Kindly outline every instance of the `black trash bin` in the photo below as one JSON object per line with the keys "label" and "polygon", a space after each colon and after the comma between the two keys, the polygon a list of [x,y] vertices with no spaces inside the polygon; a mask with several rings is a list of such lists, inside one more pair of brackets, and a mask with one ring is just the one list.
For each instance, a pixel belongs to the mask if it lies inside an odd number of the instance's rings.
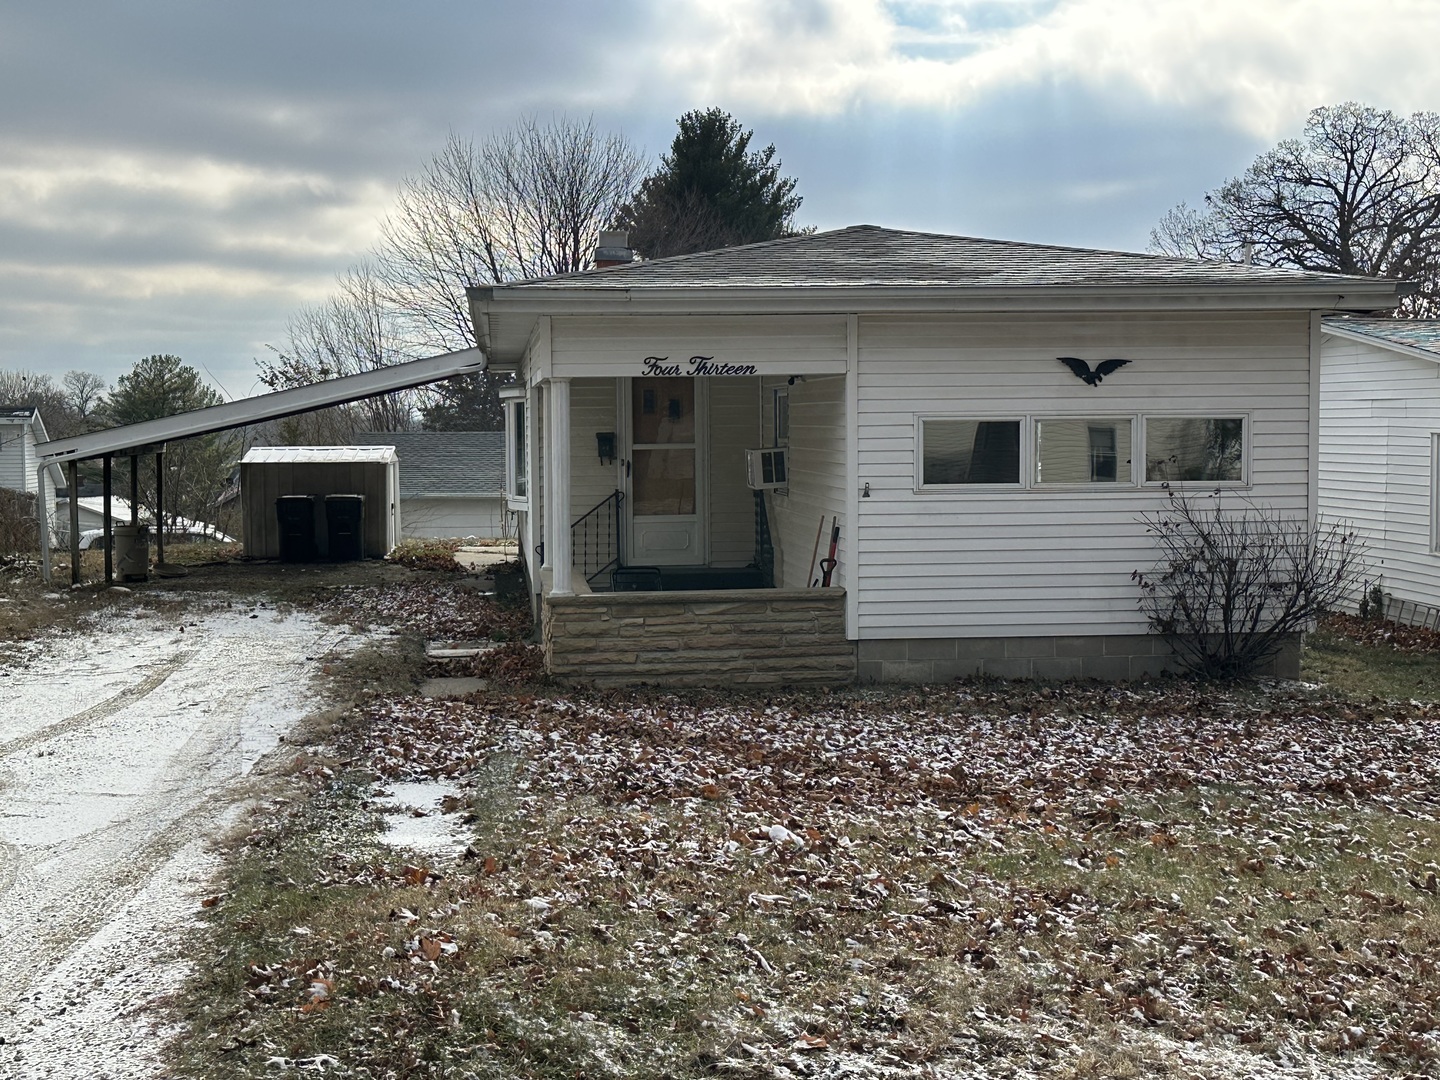
{"label": "black trash bin", "polygon": [[310,495],[286,495],[276,499],[276,513],[279,526],[280,557],[283,562],[315,562],[318,556],[315,526],[315,497]]}
{"label": "black trash bin", "polygon": [[354,561],[364,559],[363,531],[364,521],[364,496],[357,494],[336,494],[325,496],[325,503],[329,557],[333,561]]}

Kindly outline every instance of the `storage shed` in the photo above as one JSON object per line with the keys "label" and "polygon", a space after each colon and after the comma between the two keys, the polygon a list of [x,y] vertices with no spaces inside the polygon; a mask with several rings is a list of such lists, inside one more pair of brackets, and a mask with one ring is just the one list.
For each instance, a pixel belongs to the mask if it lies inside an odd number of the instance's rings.
{"label": "storage shed", "polygon": [[286,496],[313,496],[313,522],[317,556],[322,559],[331,558],[325,504],[326,496],[363,495],[362,558],[382,558],[394,547],[400,534],[399,463],[393,446],[299,447],[255,447],[242,458],[240,478],[245,556],[252,558],[279,558],[282,553],[282,535],[276,508],[277,500]]}

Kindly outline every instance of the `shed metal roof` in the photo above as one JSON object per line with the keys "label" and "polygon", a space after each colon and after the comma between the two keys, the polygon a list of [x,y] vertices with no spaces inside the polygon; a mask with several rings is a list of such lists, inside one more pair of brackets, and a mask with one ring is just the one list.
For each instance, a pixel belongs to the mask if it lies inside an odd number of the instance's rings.
{"label": "shed metal roof", "polygon": [[405,497],[483,497],[503,495],[505,470],[505,434],[501,432],[418,432],[384,433],[357,433],[357,438],[366,442],[393,445],[400,461],[400,494]]}
{"label": "shed metal roof", "polygon": [[379,445],[357,445],[353,446],[301,446],[255,447],[248,451],[242,459],[241,464],[281,463],[286,464],[309,463],[386,463],[396,460],[394,447]]}

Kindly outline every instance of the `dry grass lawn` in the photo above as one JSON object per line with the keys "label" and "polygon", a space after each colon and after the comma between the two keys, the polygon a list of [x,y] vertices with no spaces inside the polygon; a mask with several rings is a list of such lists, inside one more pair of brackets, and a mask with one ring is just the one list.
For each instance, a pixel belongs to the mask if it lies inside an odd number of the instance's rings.
{"label": "dry grass lawn", "polygon": [[[189,1076],[245,1077],[307,1070],[352,1077],[1421,1077],[1440,1071],[1440,709],[1284,689],[1223,690],[1169,681],[1149,686],[963,684],[916,693],[862,692],[770,696],[563,693],[541,687],[447,703],[383,695],[347,712],[325,756],[300,755],[288,789],[257,810],[202,942],[176,1066]],[[440,863],[380,846],[374,781],[443,777],[461,788],[472,846],[461,860]]]}

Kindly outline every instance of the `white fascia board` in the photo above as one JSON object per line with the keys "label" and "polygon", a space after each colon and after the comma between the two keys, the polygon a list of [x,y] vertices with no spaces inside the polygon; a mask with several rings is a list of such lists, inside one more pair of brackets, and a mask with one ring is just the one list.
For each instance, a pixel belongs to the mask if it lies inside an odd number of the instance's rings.
{"label": "white fascia board", "polygon": [[513,363],[525,354],[525,345],[504,329],[512,325],[529,340],[540,317],[548,315],[676,315],[1033,313],[1282,311],[1367,312],[1392,309],[1399,303],[1399,282],[1378,279],[1346,283],[1343,292],[1328,283],[1320,286],[1271,285],[1110,287],[1106,286],[982,287],[967,286],[843,287],[707,287],[631,289],[493,289],[471,291],[472,310],[485,314],[487,328],[493,333],[497,328],[489,313],[505,316],[490,344],[498,362]]}
{"label": "white fascia board", "polygon": [[93,458],[109,454],[121,454],[174,441],[263,422],[484,370],[487,362],[479,349],[467,349],[308,385],[234,401],[165,418],[49,441],[36,448],[41,458],[55,463]]}
{"label": "white fascia board", "polygon": [[476,302],[482,309],[539,315],[611,312],[627,314],[652,313],[832,314],[888,312],[1158,310],[1275,310],[1370,311],[1394,308],[1399,302],[1398,282],[1377,279],[1334,285],[1257,284],[1208,286],[983,286],[711,287],[627,289],[494,289],[491,299]]}
{"label": "white fascia board", "polygon": [[1340,324],[1332,324],[1321,321],[1322,334],[1337,337],[1351,339],[1372,346],[1378,347],[1424,360],[1436,364],[1440,364],[1440,354],[1412,345],[1393,341],[1347,327]]}

